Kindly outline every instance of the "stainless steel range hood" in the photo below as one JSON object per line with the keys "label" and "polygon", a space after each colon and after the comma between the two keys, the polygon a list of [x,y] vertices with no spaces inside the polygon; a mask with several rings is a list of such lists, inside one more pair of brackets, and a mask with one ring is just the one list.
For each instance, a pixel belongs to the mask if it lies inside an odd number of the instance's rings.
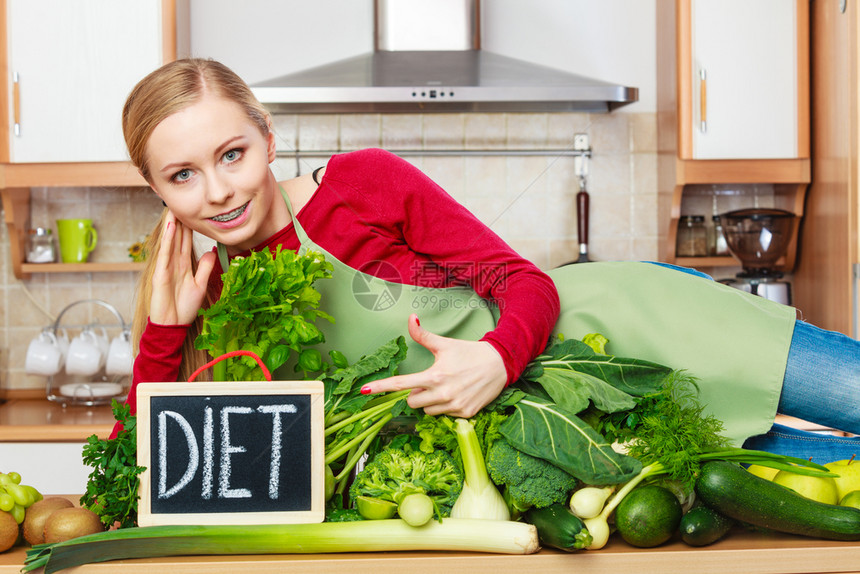
{"label": "stainless steel range hood", "polygon": [[480,49],[480,0],[375,0],[375,52],[264,81],[251,87],[256,95],[272,112],[293,113],[469,112],[544,112],[555,111],[606,112],[638,100],[638,89],[588,78],[489,52]]}

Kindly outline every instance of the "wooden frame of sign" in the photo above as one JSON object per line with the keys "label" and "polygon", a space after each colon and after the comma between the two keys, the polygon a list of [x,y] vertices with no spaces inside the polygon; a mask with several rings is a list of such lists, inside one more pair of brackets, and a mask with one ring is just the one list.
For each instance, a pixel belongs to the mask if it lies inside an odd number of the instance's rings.
{"label": "wooden frame of sign", "polygon": [[138,522],[139,526],[194,524],[273,524],[321,522],[324,518],[324,402],[322,381],[140,383],[137,388],[137,462],[147,468],[141,475],[139,494]]}

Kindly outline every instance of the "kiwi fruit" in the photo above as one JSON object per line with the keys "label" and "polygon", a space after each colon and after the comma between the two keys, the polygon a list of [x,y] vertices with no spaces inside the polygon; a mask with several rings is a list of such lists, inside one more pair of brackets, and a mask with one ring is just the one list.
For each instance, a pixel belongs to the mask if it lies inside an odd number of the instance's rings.
{"label": "kiwi fruit", "polygon": [[19,525],[9,512],[0,511],[0,552],[4,552],[12,547],[18,541],[19,533]]}
{"label": "kiwi fruit", "polygon": [[88,509],[81,507],[56,509],[47,519],[44,526],[44,543],[55,543],[103,531],[104,527],[97,515]]}
{"label": "kiwi fruit", "polygon": [[44,543],[44,526],[47,519],[53,512],[62,508],[70,508],[75,505],[68,499],[63,497],[47,497],[35,503],[26,509],[25,517],[22,526],[24,539],[28,544],[33,545]]}

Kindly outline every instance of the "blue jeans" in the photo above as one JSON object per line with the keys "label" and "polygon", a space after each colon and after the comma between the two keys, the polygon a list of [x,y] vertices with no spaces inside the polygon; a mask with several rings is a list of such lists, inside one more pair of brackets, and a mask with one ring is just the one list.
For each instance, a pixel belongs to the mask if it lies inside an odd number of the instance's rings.
{"label": "blue jeans", "polygon": [[[778,409],[779,413],[860,436],[860,342],[843,334],[822,329],[797,320],[790,346]],[[823,433],[804,431],[776,423],[767,433],[749,438],[744,444],[745,448],[761,450],[794,456],[822,463],[850,458],[856,454],[860,459],[860,437],[839,437]],[[695,270],[663,263],[656,264],[710,279],[708,275]]]}
{"label": "blue jeans", "polygon": [[[824,330],[804,322],[796,321],[778,407],[779,413],[850,433],[860,435],[860,342],[842,334]],[[765,434],[752,437],[745,442],[743,447],[791,455],[823,463],[851,458],[855,454],[860,456],[860,437],[838,437],[827,434],[804,431],[776,424]]]}

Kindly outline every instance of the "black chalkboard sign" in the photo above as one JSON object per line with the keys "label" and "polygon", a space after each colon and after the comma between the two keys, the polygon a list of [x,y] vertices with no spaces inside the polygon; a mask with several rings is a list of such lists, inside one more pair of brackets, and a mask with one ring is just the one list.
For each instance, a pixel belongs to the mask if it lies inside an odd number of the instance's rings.
{"label": "black chalkboard sign", "polygon": [[137,391],[138,406],[137,423],[138,464],[147,468],[141,477],[138,523],[142,526],[165,524],[254,524],[319,522],[323,520],[324,476],[323,383],[316,381],[296,382],[160,383],[141,383]]}

